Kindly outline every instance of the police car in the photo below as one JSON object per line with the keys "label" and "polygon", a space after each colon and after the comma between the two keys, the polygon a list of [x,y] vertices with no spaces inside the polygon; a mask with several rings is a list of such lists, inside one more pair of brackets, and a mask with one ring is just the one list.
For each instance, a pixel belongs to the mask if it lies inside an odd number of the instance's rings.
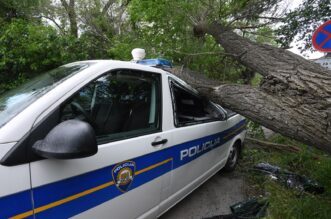
{"label": "police car", "polygon": [[[171,67],[170,62],[161,59],[143,60],[136,56],[136,62],[113,61],[109,60],[81,61],[65,65],[43,74],[15,89],[0,95],[0,218],[112,218],[116,219],[143,218],[157,218],[221,169],[234,170],[244,140],[246,120],[241,116],[227,111],[202,96],[183,81],[162,68]],[[141,50],[136,51],[139,57]]]}

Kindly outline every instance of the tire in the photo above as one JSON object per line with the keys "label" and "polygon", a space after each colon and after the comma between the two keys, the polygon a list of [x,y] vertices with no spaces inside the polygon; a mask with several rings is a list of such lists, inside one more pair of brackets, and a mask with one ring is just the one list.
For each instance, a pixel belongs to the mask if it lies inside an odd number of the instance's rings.
{"label": "tire", "polygon": [[226,163],[223,169],[226,172],[230,172],[234,171],[237,165],[239,159],[240,151],[240,144],[239,142],[235,142],[232,146],[230,150],[230,152]]}

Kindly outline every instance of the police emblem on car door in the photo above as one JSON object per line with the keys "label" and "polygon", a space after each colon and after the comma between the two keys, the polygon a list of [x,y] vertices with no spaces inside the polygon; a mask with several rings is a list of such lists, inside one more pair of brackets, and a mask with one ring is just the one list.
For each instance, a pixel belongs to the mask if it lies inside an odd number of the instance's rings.
{"label": "police emblem on car door", "polygon": [[127,161],[116,165],[112,170],[113,179],[115,184],[119,190],[123,192],[127,192],[129,190],[130,186],[133,181],[135,174],[136,165],[135,162],[131,161]]}

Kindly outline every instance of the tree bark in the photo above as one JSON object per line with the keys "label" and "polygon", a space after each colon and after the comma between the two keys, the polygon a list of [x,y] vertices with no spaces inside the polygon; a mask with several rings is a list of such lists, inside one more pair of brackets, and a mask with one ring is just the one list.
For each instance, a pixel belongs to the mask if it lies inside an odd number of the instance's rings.
{"label": "tree bark", "polygon": [[218,23],[211,24],[200,24],[196,26],[194,30],[196,35],[202,36],[206,33],[212,35],[218,43],[220,43],[227,53],[231,53],[233,57],[246,66],[256,72],[260,73],[264,77],[259,88],[255,88],[245,85],[225,85],[215,86],[215,82],[200,75],[194,74],[190,72],[178,70],[173,72],[184,79],[198,90],[216,102],[221,104],[276,132],[318,148],[331,154],[331,72],[317,64],[303,58],[288,51],[268,45],[258,44],[240,36]]}
{"label": "tree bark", "polygon": [[75,9],[75,0],[69,0],[69,4],[66,0],[61,0],[62,5],[65,9],[67,13],[69,19],[70,27],[70,34],[75,37],[77,38],[78,36],[78,30],[77,17]]}

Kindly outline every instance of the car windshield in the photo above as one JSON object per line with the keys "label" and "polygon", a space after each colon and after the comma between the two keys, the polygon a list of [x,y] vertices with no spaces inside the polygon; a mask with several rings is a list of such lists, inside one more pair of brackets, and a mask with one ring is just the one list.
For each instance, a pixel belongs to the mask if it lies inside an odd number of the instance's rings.
{"label": "car windshield", "polygon": [[0,127],[4,125],[16,115],[22,111],[33,102],[41,96],[53,88],[58,84],[70,77],[86,68],[93,63],[75,63],[59,67],[55,69],[48,72],[42,74],[24,83],[18,87],[14,89],[1,93],[0,94]]}

